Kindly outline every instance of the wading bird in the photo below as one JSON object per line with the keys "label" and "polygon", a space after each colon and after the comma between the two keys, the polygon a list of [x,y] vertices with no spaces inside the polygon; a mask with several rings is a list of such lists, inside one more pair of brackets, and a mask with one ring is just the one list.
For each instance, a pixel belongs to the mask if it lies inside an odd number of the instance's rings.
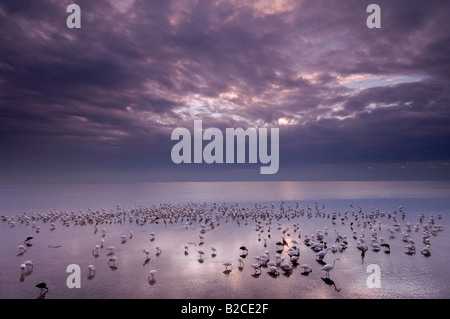
{"label": "wading bird", "polygon": [[321,260],[323,259],[330,248],[326,248],[326,249],[321,251],[316,254],[317,258]]}
{"label": "wading bird", "polygon": [[336,261],[341,259],[337,258],[339,259],[335,259],[332,264],[327,264],[321,268],[321,270],[326,271],[326,276],[329,276],[329,272],[334,268],[335,264]]}
{"label": "wading bird", "polygon": [[49,290],[45,282],[42,282],[38,284],[37,283],[36,287],[41,289],[41,294],[42,294],[44,289],[46,290],[45,292],[46,294]]}
{"label": "wading bird", "polygon": [[252,264],[251,267],[253,268],[255,272],[254,274],[257,275],[261,274],[261,272],[260,265],[258,264]]}
{"label": "wading bird", "polygon": [[240,249],[242,251],[242,255],[247,255],[248,253],[248,248],[247,250],[246,246],[241,246]]}
{"label": "wading bird", "polygon": [[244,267],[244,261],[242,257],[238,257],[238,260],[239,264],[238,268],[241,269]]}
{"label": "wading bird", "polygon": [[34,238],[30,236],[26,238],[24,242],[27,246],[31,246],[31,245],[30,241]]}
{"label": "wading bird", "polygon": [[307,264],[303,264],[299,266],[303,269],[302,275],[303,274],[308,274],[313,271],[312,270]]}
{"label": "wading bird", "polygon": [[117,268],[116,265],[117,260],[118,262],[118,257],[114,256],[113,256],[109,259],[108,264],[110,267],[111,268]]}
{"label": "wading bird", "polygon": [[157,272],[157,270],[154,270],[154,269],[149,272],[148,280],[152,282],[153,281],[155,281],[155,275]]}
{"label": "wading bird", "polygon": [[19,255],[21,255],[25,253],[26,252],[26,248],[22,245],[20,245],[17,247],[19,251]]}
{"label": "wading bird", "polygon": [[[25,264],[26,268],[26,272],[27,271],[29,272],[34,270],[34,265],[32,261],[28,260],[29,261],[26,261],[22,264]],[[31,270],[30,268],[31,266]]]}
{"label": "wading bird", "polygon": [[95,276],[96,272],[96,271],[93,265],[88,265],[88,276],[91,277]]}

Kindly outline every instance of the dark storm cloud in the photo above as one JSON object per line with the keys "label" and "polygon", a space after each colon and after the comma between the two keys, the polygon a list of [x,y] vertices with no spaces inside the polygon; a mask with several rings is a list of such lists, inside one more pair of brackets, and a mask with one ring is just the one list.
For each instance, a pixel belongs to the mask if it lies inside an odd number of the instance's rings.
{"label": "dark storm cloud", "polygon": [[[67,1],[43,1],[9,1],[0,4],[0,127],[2,155],[0,161],[4,174],[20,180],[24,171],[37,178],[41,169],[47,177],[66,171],[84,176],[93,171],[123,177],[129,172],[147,172],[146,179],[158,175],[168,179],[187,174],[190,168],[172,165],[170,158],[170,132],[177,127],[193,128],[193,119],[203,119],[204,128],[272,126],[280,127],[280,173],[300,171],[307,167],[316,172],[320,166],[329,172],[353,165],[372,170],[430,167],[441,167],[448,176],[450,130],[448,126],[449,115],[450,35],[446,14],[450,6],[444,1],[376,1],[382,9],[382,29],[369,29],[365,26],[367,1],[291,1],[287,0],[223,1],[188,0],[172,1],[77,1],[82,10],[82,29],[70,30],[65,26]],[[227,169],[219,168],[215,179],[227,173]]]}

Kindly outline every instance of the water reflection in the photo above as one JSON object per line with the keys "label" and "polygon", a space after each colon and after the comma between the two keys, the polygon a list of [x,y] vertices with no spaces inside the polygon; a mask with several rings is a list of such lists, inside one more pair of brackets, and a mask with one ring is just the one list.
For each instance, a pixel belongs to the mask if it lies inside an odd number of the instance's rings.
{"label": "water reflection", "polygon": [[337,287],[334,281],[332,280],[328,277],[321,277],[322,281],[324,281],[327,285],[332,286],[334,287],[335,291],[340,292],[341,290],[341,288],[337,288]]}
{"label": "water reflection", "polygon": [[[376,208],[364,209],[368,215],[353,221],[351,225],[345,218],[345,211],[329,206],[325,210],[320,206],[304,205],[304,216],[294,203],[285,202],[285,212],[280,213],[281,203],[275,201],[272,219],[259,219],[252,215],[251,206],[233,206],[234,212],[250,212],[238,222],[232,215],[220,214],[206,222],[206,216],[186,224],[186,218],[164,222],[136,223],[137,213],[132,222],[122,218],[120,222],[66,226],[55,219],[55,229],[51,232],[48,223],[40,223],[42,230],[23,254],[17,255],[17,248],[28,235],[30,228],[17,221],[13,229],[5,222],[1,224],[0,238],[2,258],[0,264],[3,274],[0,283],[12,298],[34,298],[36,291],[28,289],[29,282],[45,280],[59,286],[47,297],[60,298],[164,298],[226,298],[232,296],[242,298],[272,298],[335,297],[337,292],[341,298],[376,297],[406,297],[410,296],[433,297],[449,296],[448,287],[449,280],[444,275],[450,259],[446,244],[450,237],[444,229],[431,237],[433,254],[426,258],[424,254],[405,255],[405,245],[414,241],[416,246],[422,243],[422,230],[408,232],[406,224],[410,220],[413,228],[419,214],[408,214],[404,221],[399,215],[396,221],[376,215]],[[72,263],[78,263],[83,270],[82,289],[67,289],[65,268]],[[382,289],[375,291],[366,287],[366,264],[379,264],[382,271]],[[25,260],[32,260],[35,266],[32,277],[25,273],[19,277],[19,266]],[[322,268],[338,257],[341,261],[329,276],[323,276]],[[371,242],[381,243],[381,238],[391,238],[386,241],[385,254],[372,249]],[[360,251],[358,244],[363,233],[369,249]],[[98,278],[85,273],[89,265],[95,266]],[[372,215],[382,221],[382,227],[372,227]],[[327,251],[321,259],[317,254],[315,243]],[[149,275],[149,269],[158,270],[157,277]],[[100,229],[105,225],[105,231],[99,232],[93,231],[94,225]],[[445,214],[441,221],[445,229],[448,221]],[[404,231],[409,234],[407,243],[402,240]],[[354,217],[350,208],[347,215],[349,220]],[[394,223],[400,223],[400,230],[394,230]],[[113,294],[109,288],[113,282],[116,288]],[[223,269],[226,262],[231,262],[230,268]],[[208,225],[210,220],[214,220],[214,227]],[[124,233],[127,240],[121,244]],[[400,267],[406,273],[398,274]],[[392,239],[390,228],[396,236]],[[304,289],[296,289],[300,284]],[[158,289],[148,289],[153,285]],[[0,297],[6,297],[1,291]]]}
{"label": "water reflection", "polygon": [[47,294],[47,292],[42,292],[44,293],[40,293],[38,297],[35,299],[45,299]]}

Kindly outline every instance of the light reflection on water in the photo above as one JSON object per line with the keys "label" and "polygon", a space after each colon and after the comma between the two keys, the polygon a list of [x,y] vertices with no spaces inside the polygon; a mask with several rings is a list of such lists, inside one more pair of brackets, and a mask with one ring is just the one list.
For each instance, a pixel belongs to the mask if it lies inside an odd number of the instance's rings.
{"label": "light reflection on water", "polygon": [[[198,183],[208,185],[182,185],[178,187],[154,184],[134,185],[129,188],[122,185],[103,187],[96,185],[48,185],[42,188],[36,185],[9,189],[2,185],[1,192],[10,196],[2,196],[2,214],[17,215],[23,212],[45,212],[51,208],[68,210],[115,209],[116,203],[127,210],[134,206],[171,202],[198,201],[239,203],[243,206],[252,207],[256,201],[269,203],[273,201],[279,210],[281,197],[295,207],[297,201],[304,209],[309,205],[314,209],[314,200],[324,204],[326,212],[351,212],[350,199],[354,202],[356,212],[360,204],[367,213],[377,208],[384,212],[395,210],[402,204],[407,214],[405,220],[397,219],[403,225],[409,221],[414,225],[418,220],[418,214],[424,211],[426,223],[430,215],[441,212],[444,218],[436,222],[445,226],[445,230],[432,238],[432,254],[429,258],[422,255],[422,230],[409,233],[417,245],[417,253],[412,256],[406,255],[400,231],[391,240],[387,231],[395,222],[386,218],[380,220],[382,224],[381,235],[391,244],[391,254],[368,250],[363,260],[350,231],[350,220],[333,225],[328,218],[317,217],[281,218],[282,228],[290,227],[288,242],[296,238],[300,243],[300,264],[307,263],[314,270],[307,276],[302,275],[299,266],[288,276],[282,274],[275,278],[267,274],[267,269],[263,268],[260,277],[252,276],[254,272],[250,265],[255,262],[254,257],[262,254],[267,248],[274,257],[277,242],[283,234],[274,219],[266,248],[263,239],[268,237],[267,224],[259,238],[255,226],[256,221],[249,219],[247,224],[221,220],[219,225],[203,234],[206,243],[199,245],[200,224],[196,221],[186,229],[183,222],[166,225],[162,222],[140,226],[133,223],[99,224],[99,231],[95,233],[93,225],[67,227],[56,221],[56,230],[50,231],[48,223],[39,222],[40,232],[17,222],[15,227],[10,227],[5,221],[0,224],[0,249],[2,257],[0,261],[0,298],[36,298],[40,294],[36,284],[45,280],[50,290],[46,298],[315,298],[450,298],[448,266],[450,262],[448,226],[448,183],[397,184],[387,183],[371,184],[317,183],[282,183],[263,187],[259,184],[224,183],[221,194],[219,183]],[[312,250],[302,242],[305,235],[327,226],[329,231],[326,240],[330,245],[334,243],[335,230],[348,236],[349,247],[342,253],[328,253],[324,261],[331,262],[336,258],[340,258],[330,276],[335,285],[329,285],[323,279],[325,275]],[[79,264],[82,271],[80,289],[69,289],[66,285],[67,274],[66,267],[70,264]],[[368,264],[378,264],[381,269],[381,289],[369,289],[366,285]],[[105,248],[111,245],[116,246],[117,270],[110,269]],[[19,265],[26,260],[33,260],[35,269],[21,281]],[[21,256],[17,256],[17,247],[28,236],[34,236],[33,245]],[[250,249],[242,270],[237,268],[241,244]],[[106,228],[105,244],[98,257],[93,256],[92,249],[101,242],[102,227]],[[96,267],[96,277],[88,278],[87,267],[90,263]],[[225,260],[234,263],[230,274],[223,273]],[[157,270],[154,284],[147,280],[150,269]],[[133,230],[133,237],[122,244],[119,237],[123,234],[127,235]],[[151,250],[151,260],[146,264],[143,249]],[[199,262],[198,249],[205,251],[203,262]],[[24,192],[29,194],[24,202],[17,202]],[[162,247],[162,254],[156,257],[155,246]],[[299,222],[300,232],[294,232],[293,224]],[[156,233],[155,241],[150,241],[150,232]],[[217,248],[217,256],[213,257],[211,247]],[[183,253],[185,244],[189,246],[188,254]],[[354,227],[359,235],[362,227]],[[204,196],[205,188],[211,191]],[[365,233],[369,237],[370,232],[366,228]],[[287,257],[286,248],[282,254]]]}

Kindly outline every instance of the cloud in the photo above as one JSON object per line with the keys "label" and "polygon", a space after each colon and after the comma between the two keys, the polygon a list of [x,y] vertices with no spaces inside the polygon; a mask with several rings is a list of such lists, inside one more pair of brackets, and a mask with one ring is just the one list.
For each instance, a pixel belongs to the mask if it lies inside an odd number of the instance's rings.
{"label": "cloud", "polygon": [[[24,170],[45,179],[55,173],[50,167],[57,167],[59,174],[70,172],[102,171],[106,175],[123,176],[138,168],[143,171],[165,172],[166,178],[175,178],[194,168],[175,166],[170,161],[170,132],[177,127],[192,127],[193,119],[202,119],[205,127],[245,127],[280,126],[281,170],[301,171],[314,165],[322,178],[335,169],[356,165],[386,168],[389,163],[429,162],[449,160],[448,143],[450,136],[448,126],[450,43],[446,26],[449,4],[442,1],[377,1],[382,9],[382,29],[368,29],[365,25],[367,1],[216,1],[194,0],[164,1],[76,1],[82,9],[82,29],[72,30],[65,27],[65,1],[44,1],[8,2],[0,4],[1,47],[0,52],[0,147],[4,150],[0,161],[10,180],[20,179]],[[214,166],[208,168],[204,178],[224,178],[228,170]],[[445,165],[438,168],[448,177],[448,169]]]}

